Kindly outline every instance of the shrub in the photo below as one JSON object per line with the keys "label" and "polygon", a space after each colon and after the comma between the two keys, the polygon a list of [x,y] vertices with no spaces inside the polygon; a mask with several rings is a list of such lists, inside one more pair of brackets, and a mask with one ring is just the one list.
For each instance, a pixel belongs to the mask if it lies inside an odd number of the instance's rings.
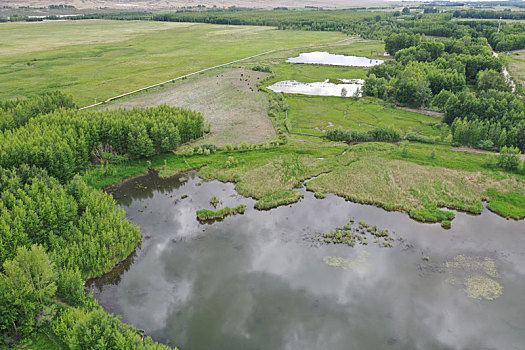
{"label": "shrub", "polygon": [[497,165],[502,168],[506,170],[517,170],[520,163],[521,153],[519,149],[515,147],[508,147],[504,146],[500,151],[500,155],[498,157]]}

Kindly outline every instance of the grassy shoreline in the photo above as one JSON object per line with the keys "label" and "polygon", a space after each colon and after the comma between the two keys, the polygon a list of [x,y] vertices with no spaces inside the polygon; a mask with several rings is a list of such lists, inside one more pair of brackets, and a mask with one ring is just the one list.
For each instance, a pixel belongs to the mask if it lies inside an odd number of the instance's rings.
{"label": "grassy shoreline", "polygon": [[[401,146],[382,143],[366,143],[348,147],[336,145],[326,146],[290,141],[287,145],[265,150],[190,156],[186,157],[169,154],[161,155],[148,160],[91,169],[84,174],[85,180],[94,187],[104,188],[129,177],[147,174],[149,169],[161,170],[171,175],[184,171],[199,169],[199,174],[205,181],[216,180],[235,183],[238,194],[260,200],[261,210],[289,203],[290,193],[305,180],[324,173],[328,173],[305,183],[309,191],[334,194],[357,203],[374,205],[385,209],[405,212],[413,219],[424,222],[448,222],[453,220],[453,213],[438,208],[446,208],[480,214],[483,207],[482,201],[487,201],[489,209],[502,216],[517,219],[525,219],[525,212],[521,206],[525,197],[525,175],[484,167],[486,159],[492,155],[473,155],[456,152],[449,146],[433,146],[436,156],[430,158],[428,145],[407,143],[408,156],[402,157]],[[235,166],[228,165],[231,158],[235,159]]]}

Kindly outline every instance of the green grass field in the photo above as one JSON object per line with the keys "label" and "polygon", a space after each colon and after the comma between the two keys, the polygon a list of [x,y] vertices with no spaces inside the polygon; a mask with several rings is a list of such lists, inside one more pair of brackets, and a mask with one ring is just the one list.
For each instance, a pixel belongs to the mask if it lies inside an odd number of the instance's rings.
{"label": "green grass field", "polygon": [[339,127],[362,131],[366,131],[379,126],[390,126],[403,132],[414,131],[426,136],[439,136],[443,130],[438,126],[440,119],[425,115],[385,106],[372,99],[364,98],[358,100],[350,98],[315,96],[287,96],[286,98],[290,107],[288,113],[288,117],[294,132],[299,132],[322,135],[322,130]]}
{"label": "green grass field", "polygon": [[235,26],[181,23],[167,23],[132,21],[110,21],[95,20],[87,21],[24,23],[0,23],[0,99],[9,99],[28,96],[51,90],[58,90],[73,94],[76,102],[82,106],[136,89],[209,67],[271,50],[332,42],[344,39],[345,35],[336,32],[282,31],[267,27]]}
{"label": "green grass field", "polygon": [[501,55],[506,63],[508,67],[509,72],[514,79],[524,87],[525,87],[525,51],[521,51],[523,52],[510,53],[507,55]]}
{"label": "green grass field", "polygon": [[275,82],[285,80],[296,80],[305,83],[323,81],[327,79],[362,79],[366,78],[366,69],[358,67],[346,67],[322,65],[310,65],[298,64],[285,63],[272,67],[272,70],[275,75],[271,80],[268,80],[268,84],[272,84]]}

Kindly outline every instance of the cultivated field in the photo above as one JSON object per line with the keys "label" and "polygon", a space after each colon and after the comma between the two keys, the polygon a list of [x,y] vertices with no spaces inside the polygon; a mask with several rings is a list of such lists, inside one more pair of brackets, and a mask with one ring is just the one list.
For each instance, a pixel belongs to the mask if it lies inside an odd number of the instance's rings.
{"label": "cultivated field", "polygon": [[0,31],[0,99],[23,97],[57,89],[74,95],[75,101],[82,106],[136,89],[210,67],[271,50],[338,41],[347,37],[339,32],[281,31],[268,27],[234,26],[182,23],[166,23],[131,21],[110,21],[94,20],[87,21],[24,23],[1,23]]}

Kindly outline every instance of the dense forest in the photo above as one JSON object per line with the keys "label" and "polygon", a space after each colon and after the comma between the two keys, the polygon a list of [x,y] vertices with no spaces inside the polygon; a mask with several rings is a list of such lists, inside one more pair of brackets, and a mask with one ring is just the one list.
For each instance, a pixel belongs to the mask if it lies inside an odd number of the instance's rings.
{"label": "dense forest", "polygon": [[9,168],[22,164],[31,164],[47,170],[49,174],[64,182],[71,178],[77,172],[85,168],[93,161],[103,162],[120,159],[147,157],[176,148],[180,144],[202,136],[204,131],[203,115],[185,109],[162,106],[154,108],[97,112],[60,109],[46,115],[31,119],[25,126],[12,130],[7,130],[0,134],[0,167]]}
{"label": "dense forest", "polygon": [[[71,97],[58,93],[50,93],[32,99],[1,103],[4,125],[0,135],[0,271],[0,323],[1,345],[8,345],[29,334],[37,327],[51,327],[61,342],[73,349],[104,348],[119,349],[161,349],[166,348],[141,335],[133,328],[122,324],[119,319],[107,314],[84,292],[83,281],[107,273],[134,250],[141,238],[138,228],[126,220],[124,211],[118,207],[111,196],[88,186],[76,173],[92,165],[150,156],[157,153],[173,150],[181,144],[202,136],[206,132],[202,114],[188,110],[163,106],[153,108],[96,112],[75,110]],[[69,307],[56,302],[57,297]]]}

